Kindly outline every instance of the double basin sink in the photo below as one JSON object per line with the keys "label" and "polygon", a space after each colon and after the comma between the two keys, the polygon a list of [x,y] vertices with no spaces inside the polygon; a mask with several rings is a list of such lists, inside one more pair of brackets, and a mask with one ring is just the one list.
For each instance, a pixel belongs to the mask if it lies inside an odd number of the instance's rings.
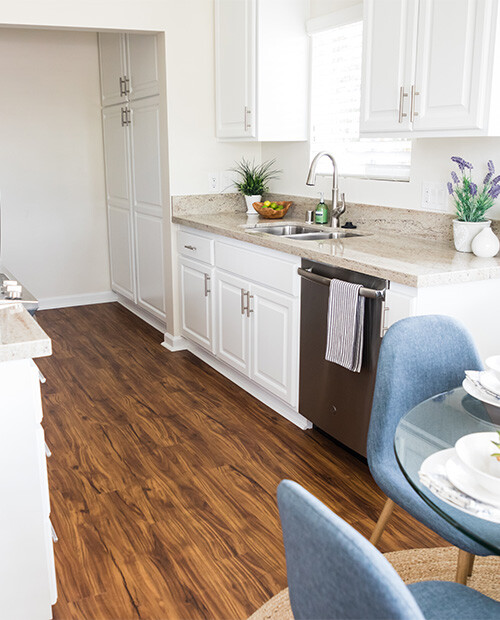
{"label": "double basin sink", "polygon": [[274,225],[256,225],[245,229],[250,232],[259,232],[287,238],[305,241],[312,240],[338,239],[342,238],[363,236],[362,234],[349,231],[344,229],[340,230],[324,229],[326,228],[310,225],[284,224]]}

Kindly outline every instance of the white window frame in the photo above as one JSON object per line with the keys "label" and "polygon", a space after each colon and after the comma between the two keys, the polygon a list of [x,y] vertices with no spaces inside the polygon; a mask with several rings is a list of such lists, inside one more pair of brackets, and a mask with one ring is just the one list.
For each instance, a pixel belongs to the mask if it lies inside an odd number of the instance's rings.
{"label": "white window frame", "polygon": [[[312,160],[312,151],[311,147],[312,141],[312,78],[313,69],[312,35],[317,34],[335,28],[344,26],[359,21],[363,21],[363,2],[325,15],[309,19],[306,23],[306,31],[309,36],[310,43],[309,48],[310,79],[309,88],[309,132],[308,136],[309,158],[309,165]],[[403,183],[410,183],[411,168],[409,178],[392,178],[386,175],[380,175],[372,174],[368,175],[354,174],[346,175],[339,171],[338,176],[344,178],[383,181]],[[317,176],[328,177],[332,176],[332,173],[318,171]]]}

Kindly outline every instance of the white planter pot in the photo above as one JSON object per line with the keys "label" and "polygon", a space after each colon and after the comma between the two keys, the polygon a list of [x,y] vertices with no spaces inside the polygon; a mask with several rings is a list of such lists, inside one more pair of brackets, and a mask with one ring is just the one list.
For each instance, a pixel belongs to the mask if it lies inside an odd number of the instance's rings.
{"label": "white planter pot", "polygon": [[246,202],[247,212],[246,210],[247,215],[256,215],[258,214],[253,207],[253,203],[256,202],[261,202],[261,195],[257,195],[249,196],[245,195],[244,197]]}
{"label": "white planter pot", "polygon": [[492,221],[486,220],[482,222],[466,222],[455,219],[453,221],[453,228],[454,244],[457,251],[462,252],[472,252],[471,243],[475,236],[482,230],[490,226]]}

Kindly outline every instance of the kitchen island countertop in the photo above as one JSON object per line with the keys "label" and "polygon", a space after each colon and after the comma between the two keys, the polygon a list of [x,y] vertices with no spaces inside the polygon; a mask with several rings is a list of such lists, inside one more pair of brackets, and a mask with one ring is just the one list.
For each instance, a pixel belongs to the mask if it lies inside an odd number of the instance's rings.
{"label": "kitchen island countertop", "polygon": [[42,357],[51,355],[51,340],[34,319],[20,303],[11,302],[0,305],[0,362],[4,362]]}
{"label": "kitchen island countertop", "polygon": [[500,258],[479,258],[470,253],[458,253],[450,242],[431,240],[415,236],[396,235],[381,231],[359,228],[354,231],[362,236],[331,240],[301,241],[268,234],[259,230],[248,228],[256,225],[303,224],[304,222],[285,218],[281,220],[264,220],[253,216],[248,219],[245,213],[220,213],[211,215],[199,214],[173,216],[174,223],[246,242],[320,262],[368,274],[412,287],[424,287],[500,278]]}

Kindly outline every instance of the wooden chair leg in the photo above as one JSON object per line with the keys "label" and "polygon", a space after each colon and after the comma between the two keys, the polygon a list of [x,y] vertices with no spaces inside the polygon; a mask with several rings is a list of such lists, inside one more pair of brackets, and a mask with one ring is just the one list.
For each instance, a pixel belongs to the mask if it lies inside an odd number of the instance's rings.
{"label": "wooden chair leg", "polygon": [[474,555],[467,552],[463,550],[459,549],[458,558],[457,568],[455,581],[464,585],[466,585],[467,581],[467,577],[469,576],[472,569],[472,564],[474,559]]}
{"label": "wooden chair leg", "polygon": [[475,556],[474,554],[470,554],[469,560],[468,573],[469,578],[472,574],[474,564]]}
{"label": "wooden chair leg", "polygon": [[392,500],[388,498],[377,522],[373,532],[369,540],[372,544],[376,546],[394,509],[395,504]]}

